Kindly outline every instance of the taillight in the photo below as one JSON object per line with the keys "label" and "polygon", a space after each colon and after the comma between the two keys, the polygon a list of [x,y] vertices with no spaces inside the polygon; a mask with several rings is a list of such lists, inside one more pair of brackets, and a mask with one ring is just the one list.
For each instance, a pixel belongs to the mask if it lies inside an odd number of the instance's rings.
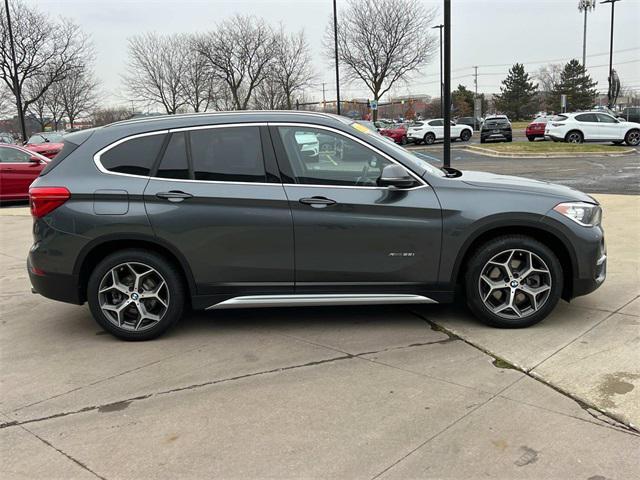
{"label": "taillight", "polygon": [[33,217],[40,218],[59,207],[69,199],[71,195],[68,189],[64,187],[33,187],[29,189],[29,198],[31,213]]}

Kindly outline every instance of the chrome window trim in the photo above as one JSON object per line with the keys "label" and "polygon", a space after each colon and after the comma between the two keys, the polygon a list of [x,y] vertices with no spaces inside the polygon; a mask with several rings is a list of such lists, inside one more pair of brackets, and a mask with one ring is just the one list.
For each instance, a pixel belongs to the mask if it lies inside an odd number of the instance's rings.
{"label": "chrome window trim", "polygon": [[171,182],[179,182],[213,184],[243,185],[304,187],[323,188],[390,190],[391,187],[318,184],[301,184],[257,182],[225,181],[163,178],[110,171],[103,166],[100,160],[101,156],[108,151],[127,141],[142,137],[179,132],[220,128],[247,127],[274,126],[297,126],[327,130],[344,136],[361,144],[390,161],[404,168],[421,184],[415,187],[399,190],[408,191],[429,187],[429,184],[409,168],[405,166],[384,152],[362,140],[336,128],[301,122],[264,122],[216,124],[174,128],[136,134],[121,138],[98,151],[93,157],[94,163],[100,172],[104,174]]}

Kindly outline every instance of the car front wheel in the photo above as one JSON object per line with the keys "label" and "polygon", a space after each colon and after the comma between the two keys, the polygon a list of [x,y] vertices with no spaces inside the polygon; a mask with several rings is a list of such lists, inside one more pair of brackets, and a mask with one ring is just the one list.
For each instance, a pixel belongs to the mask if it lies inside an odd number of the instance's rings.
{"label": "car front wheel", "polygon": [[461,133],[460,138],[460,139],[465,142],[470,140],[468,139],[470,139],[472,135],[470,131],[469,130],[465,130]]}
{"label": "car front wheel", "polygon": [[632,130],[627,133],[625,137],[625,142],[628,146],[632,146],[634,147],[639,145],[640,143],[640,130],[635,129],[637,130]]}
{"label": "car front wheel", "polygon": [[423,140],[426,145],[432,145],[435,141],[435,135],[432,133],[426,133]]}
{"label": "car front wheel", "polygon": [[147,340],[158,337],[179,320],[182,314],[185,301],[185,291],[181,276],[175,266],[163,257],[153,252],[135,249],[127,249],[108,255],[95,268],[90,276],[87,288],[87,298],[91,312],[98,324],[116,337],[126,340]]}
{"label": "car front wheel", "polygon": [[474,253],[468,265],[465,285],[468,305],[472,312],[482,321],[491,326],[503,328],[519,328],[533,325],[544,319],[553,309],[560,298],[563,286],[563,277],[562,268],[556,255],[545,245],[529,236],[511,235],[496,238],[484,244]]}

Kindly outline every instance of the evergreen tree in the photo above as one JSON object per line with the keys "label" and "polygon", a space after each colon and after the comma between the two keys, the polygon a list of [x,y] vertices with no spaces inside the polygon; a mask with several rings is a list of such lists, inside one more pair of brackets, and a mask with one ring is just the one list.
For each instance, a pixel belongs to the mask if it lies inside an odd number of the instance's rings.
{"label": "evergreen tree", "polygon": [[578,60],[574,59],[567,63],[560,75],[560,79],[554,86],[552,91],[550,100],[552,105],[559,110],[561,105],[560,98],[562,94],[567,94],[567,110],[570,111],[590,109],[593,106],[597,91],[594,87],[597,85],[597,81],[593,81],[586,71],[584,67]]}
{"label": "evergreen tree", "polygon": [[454,111],[456,115],[462,117],[466,116],[470,116],[473,114],[474,100],[474,93],[462,85],[458,85],[458,89],[452,92],[452,102]]}
{"label": "evergreen tree", "polygon": [[513,120],[522,119],[528,117],[534,110],[533,101],[537,94],[537,85],[532,82],[528,73],[526,73],[522,64],[516,63],[509,71],[508,75],[502,82],[501,93],[495,96],[495,104],[497,109],[508,116]]}

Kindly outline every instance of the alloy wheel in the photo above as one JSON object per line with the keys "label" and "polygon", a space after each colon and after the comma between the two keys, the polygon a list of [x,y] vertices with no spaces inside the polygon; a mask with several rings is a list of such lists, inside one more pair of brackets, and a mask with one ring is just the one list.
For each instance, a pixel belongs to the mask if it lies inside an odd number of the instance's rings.
{"label": "alloy wheel", "polygon": [[552,281],[550,270],[544,261],[537,255],[530,251],[522,249],[509,249],[501,252],[490,259],[481,270],[478,285],[480,296],[484,304],[493,314],[506,319],[517,319],[529,316],[540,310],[548,299],[551,292]]}
{"label": "alloy wheel", "polygon": [[627,143],[631,146],[637,146],[640,142],[640,131],[635,130],[633,131],[628,133],[627,138]]}
{"label": "alloy wheel", "polygon": [[117,265],[108,271],[101,280],[98,291],[98,297],[99,305],[106,318],[114,325],[122,329],[132,331],[142,331],[147,330],[160,322],[168,310],[170,299],[168,286],[165,280],[159,272],[148,265],[137,262],[130,262]]}
{"label": "alloy wheel", "polygon": [[570,143],[582,143],[582,138],[581,134],[576,132],[571,132],[567,137],[567,142]]}

